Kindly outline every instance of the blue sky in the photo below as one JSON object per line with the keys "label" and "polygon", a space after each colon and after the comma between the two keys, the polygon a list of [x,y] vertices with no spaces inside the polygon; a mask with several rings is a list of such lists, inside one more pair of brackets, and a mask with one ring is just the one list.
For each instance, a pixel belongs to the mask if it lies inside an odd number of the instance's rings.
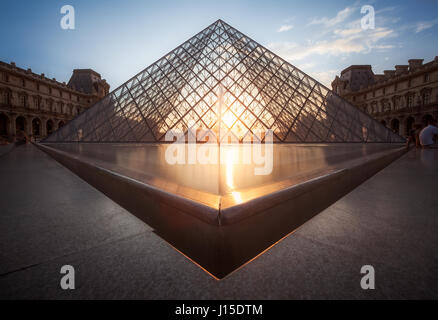
{"label": "blue sky", "polygon": [[[374,72],[380,73],[386,69],[391,69],[397,64],[406,64],[409,58],[424,58],[426,63],[438,55],[438,1],[307,1],[209,0],[197,1],[173,0],[147,1],[73,0],[41,1],[2,0],[0,15],[1,44],[0,49],[0,60],[7,62],[14,61],[19,67],[28,68],[60,81],[68,81],[74,68],[92,68],[100,73],[110,84],[113,89],[216,20],[220,18],[327,85],[343,69],[352,64],[372,64]],[[64,30],[60,28],[61,7],[68,4],[74,6],[76,15],[75,30]],[[363,16],[360,12],[362,5],[373,5],[375,12],[375,29],[362,31],[360,21]]]}

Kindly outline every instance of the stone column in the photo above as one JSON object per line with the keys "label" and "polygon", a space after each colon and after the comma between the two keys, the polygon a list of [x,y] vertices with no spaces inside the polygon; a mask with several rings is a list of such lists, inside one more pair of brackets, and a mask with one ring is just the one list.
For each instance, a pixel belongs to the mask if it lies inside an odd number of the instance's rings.
{"label": "stone column", "polygon": [[41,118],[41,129],[40,134],[41,132],[41,138],[45,138],[47,135],[47,120],[49,119],[45,118]]}
{"label": "stone column", "polygon": [[407,136],[406,127],[405,125],[406,119],[402,117],[400,118],[399,119],[399,134],[404,137],[406,137]]}
{"label": "stone column", "polygon": [[33,116],[27,116],[25,117],[26,121],[26,125],[24,126],[26,126],[25,130],[26,134],[30,137],[33,135],[32,128],[32,124]]}
{"label": "stone column", "polygon": [[16,131],[16,115],[15,113],[12,113],[8,114],[10,120],[9,121],[9,136],[13,142],[15,141]]}

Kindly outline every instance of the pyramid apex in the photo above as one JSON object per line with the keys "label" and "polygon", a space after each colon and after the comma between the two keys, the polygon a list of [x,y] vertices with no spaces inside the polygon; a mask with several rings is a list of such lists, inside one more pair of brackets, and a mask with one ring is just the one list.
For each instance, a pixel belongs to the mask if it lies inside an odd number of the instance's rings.
{"label": "pyramid apex", "polygon": [[[222,128],[231,133],[242,143],[249,135],[272,128],[276,141],[285,143],[344,142],[402,142],[402,138],[380,124],[354,106],[343,100],[313,79],[222,20],[218,19],[209,26],[130,79],[79,117],[46,139],[47,142],[163,142],[169,130],[177,130],[186,134],[194,122],[204,130],[210,130],[221,141]],[[344,126],[343,121],[358,121],[357,126]],[[97,116],[100,110],[105,110],[106,117]],[[219,97],[224,97],[222,104]]]}
{"label": "pyramid apex", "polygon": [[216,24],[226,24],[226,22],[224,20],[220,19],[217,20],[213,23]]}

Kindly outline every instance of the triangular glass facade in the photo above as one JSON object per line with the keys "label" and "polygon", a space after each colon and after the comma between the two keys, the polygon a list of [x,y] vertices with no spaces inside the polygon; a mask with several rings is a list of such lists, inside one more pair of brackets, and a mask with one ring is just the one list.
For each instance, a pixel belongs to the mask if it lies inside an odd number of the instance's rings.
{"label": "triangular glass facade", "polygon": [[248,135],[259,136],[259,132],[272,130],[275,142],[305,143],[310,142],[402,142],[403,139],[292,65],[221,20],[214,23],[138,74],[47,138],[44,142],[162,142],[169,129],[185,132],[193,126],[205,131],[211,130],[217,137],[233,135],[236,140],[243,141]]}

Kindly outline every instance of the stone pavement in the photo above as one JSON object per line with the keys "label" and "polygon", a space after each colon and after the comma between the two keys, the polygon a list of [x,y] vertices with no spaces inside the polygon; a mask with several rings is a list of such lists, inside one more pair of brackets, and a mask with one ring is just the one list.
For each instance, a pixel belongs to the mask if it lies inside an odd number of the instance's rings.
{"label": "stone pavement", "polygon": [[[373,299],[438,298],[438,150],[413,150],[383,170],[309,221],[258,258],[218,282],[156,235],[152,229],[32,145],[18,147],[0,158],[0,299],[7,299],[109,299],[311,299],[356,298]],[[74,266],[76,273],[76,290],[65,291],[60,288],[60,267],[67,264]],[[376,273],[376,290],[362,290],[360,286],[360,270],[363,265],[373,265]]]}

